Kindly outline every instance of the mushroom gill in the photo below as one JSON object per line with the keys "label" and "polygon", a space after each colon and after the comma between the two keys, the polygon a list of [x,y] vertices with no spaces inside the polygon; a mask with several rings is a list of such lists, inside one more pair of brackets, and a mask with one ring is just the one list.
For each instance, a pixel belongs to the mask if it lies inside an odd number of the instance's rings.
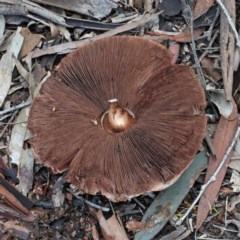
{"label": "mushroom gill", "polygon": [[59,66],[52,76],[44,83],[39,95],[34,100],[30,111],[29,128],[33,134],[31,143],[37,159],[57,172],[61,172],[68,169],[67,180],[83,191],[90,194],[101,193],[113,201],[123,201],[150,191],[162,190],[175,182],[192,161],[201,144],[205,134],[206,124],[206,118],[203,112],[206,105],[204,92],[195,74],[189,67],[181,65],[171,65],[171,55],[165,47],[152,41],[138,37],[116,36],[94,41],[76,50],[63,58]]}

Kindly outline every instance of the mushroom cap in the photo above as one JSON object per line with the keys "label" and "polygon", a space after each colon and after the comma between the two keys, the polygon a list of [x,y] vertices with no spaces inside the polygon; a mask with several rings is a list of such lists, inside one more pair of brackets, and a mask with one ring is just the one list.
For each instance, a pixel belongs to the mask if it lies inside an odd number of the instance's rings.
{"label": "mushroom cap", "polygon": [[63,58],[56,71],[43,85],[39,94],[34,100],[31,108],[29,120],[29,128],[34,135],[30,142],[37,159],[57,172],[61,172],[68,169],[67,180],[86,193],[93,194],[100,193],[113,201],[123,201],[150,191],[158,191],[164,189],[175,182],[192,161],[201,144],[205,134],[207,119],[203,112],[206,106],[205,94],[196,75],[189,67],[182,65],[171,65],[171,54],[165,47],[152,41],[138,37],[122,36],[116,36],[94,41],[74,51]]}

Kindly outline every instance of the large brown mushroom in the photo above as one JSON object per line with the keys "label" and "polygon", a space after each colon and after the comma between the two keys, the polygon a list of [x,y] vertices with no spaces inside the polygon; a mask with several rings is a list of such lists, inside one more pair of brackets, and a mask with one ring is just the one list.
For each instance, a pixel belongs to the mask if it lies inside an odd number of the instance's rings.
{"label": "large brown mushroom", "polygon": [[138,37],[116,36],[94,41],[80,48],[63,58],[54,74],[44,83],[39,96],[35,98],[31,108],[29,123],[29,127],[33,134],[31,142],[37,159],[57,172],[61,172],[68,169],[67,180],[86,193],[93,194],[100,193],[113,201],[120,201],[129,199],[149,191],[156,191],[164,189],[175,182],[192,161],[201,144],[204,137],[206,125],[206,118],[203,112],[206,105],[204,92],[196,75],[189,67],[181,65],[171,65],[171,55],[165,47],[152,41]]}

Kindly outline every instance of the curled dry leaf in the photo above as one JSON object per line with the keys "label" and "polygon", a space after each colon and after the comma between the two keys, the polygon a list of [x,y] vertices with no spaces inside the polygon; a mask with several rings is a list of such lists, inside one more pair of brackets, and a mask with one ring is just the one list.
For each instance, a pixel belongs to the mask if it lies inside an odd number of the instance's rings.
{"label": "curled dry leaf", "polygon": [[20,52],[20,58],[24,57],[25,56],[36,47],[39,42],[40,42],[43,37],[42,35],[38,34],[32,34],[28,28],[23,28],[20,33],[24,37],[24,41]]}
{"label": "curled dry leaf", "polygon": [[61,172],[69,168],[67,179],[82,191],[91,194],[101,193],[113,201],[123,201],[147,192],[165,189],[176,181],[192,161],[202,142],[206,129],[206,117],[202,112],[205,108],[206,104],[204,92],[196,75],[191,69],[185,66],[171,64],[171,55],[167,49],[161,45],[143,38],[118,36],[99,40],[80,48],[65,58],[60,64],[56,72],[43,85],[39,96],[35,98],[31,110],[29,121],[29,128],[34,135],[31,144],[38,160],[51,167],[56,172]]}
{"label": "curled dry leaf", "polygon": [[211,100],[217,107],[220,113],[223,117],[227,118],[229,117],[233,110],[233,105],[232,101],[226,101],[225,94],[223,89],[213,89],[209,90]]}
{"label": "curled dry leaf", "polygon": [[237,235],[240,239],[240,221],[234,220],[228,220],[225,222],[226,226],[227,226],[231,224],[235,225],[237,227],[238,233]]}

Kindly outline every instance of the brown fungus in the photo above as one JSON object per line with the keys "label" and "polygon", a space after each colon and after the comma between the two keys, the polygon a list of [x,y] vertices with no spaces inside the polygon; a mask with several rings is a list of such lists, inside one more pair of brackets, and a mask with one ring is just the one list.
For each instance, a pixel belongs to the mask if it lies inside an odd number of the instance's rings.
{"label": "brown fungus", "polygon": [[56,172],[61,172],[68,168],[67,180],[86,193],[93,194],[100,193],[113,201],[120,201],[129,199],[149,191],[156,191],[164,189],[175,182],[192,161],[201,144],[205,134],[206,118],[203,112],[206,105],[204,92],[195,74],[189,67],[181,65],[171,65],[171,55],[165,47],[152,41],[137,37],[116,36],[94,41],[76,50],[64,58],[55,72],[44,84],[38,97],[34,99],[30,114],[29,127],[33,134],[31,143],[38,160],[51,168]]}

